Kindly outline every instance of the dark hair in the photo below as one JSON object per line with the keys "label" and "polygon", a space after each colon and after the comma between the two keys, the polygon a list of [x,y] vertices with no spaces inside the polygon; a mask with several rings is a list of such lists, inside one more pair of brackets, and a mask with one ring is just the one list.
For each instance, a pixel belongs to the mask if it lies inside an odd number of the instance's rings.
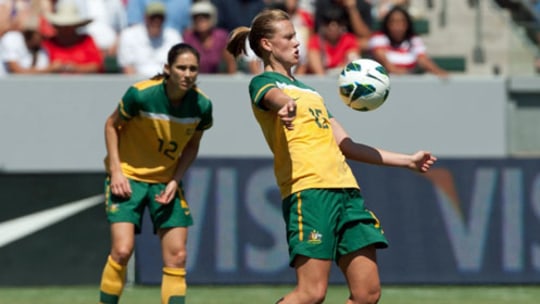
{"label": "dark hair", "polygon": [[391,35],[388,27],[389,21],[391,16],[396,13],[400,13],[404,16],[406,21],[406,25],[405,40],[409,40],[416,35],[413,24],[412,18],[406,9],[400,6],[393,6],[387,13],[384,17],[381,24],[381,31],[389,38],[391,45],[399,45],[403,41],[395,41]]}
{"label": "dark hair", "polygon": [[[194,47],[189,44],[185,43],[178,43],[170,48],[168,52],[167,59],[167,65],[172,66],[179,55],[186,53],[190,53],[195,56],[197,60],[197,64],[200,64],[200,55],[198,51]],[[157,74],[150,79],[155,80],[164,78],[166,79],[170,76],[166,73],[162,72]]]}
{"label": "dark hair", "polygon": [[259,44],[261,39],[266,38],[272,38],[275,32],[275,27],[274,22],[286,20],[290,20],[289,15],[284,11],[277,9],[265,9],[256,16],[253,20],[250,28],[244,26],[236,27],[231,33],[227,45],[227,49],[232,55],[236,57],[243,53],[246,54],[245,43],[246,38],[249,39],[249,45],[254,52],[259,58],[263,59],[263,51]]}
{"label": "dark hair", "polygon": [[345,11],[340,7],[333,6],[326,9],[325,10],[325,11],[321,13],[321,21],[320,19],[321,24],[328,24],[334,21],[340,24],[345,24],[347,16],[345,15]]}
{"label": "dark hair", "polygon": [[278,9],[287,12],[287,8],[284,0],[270,0],[266,7],[268,9]]}

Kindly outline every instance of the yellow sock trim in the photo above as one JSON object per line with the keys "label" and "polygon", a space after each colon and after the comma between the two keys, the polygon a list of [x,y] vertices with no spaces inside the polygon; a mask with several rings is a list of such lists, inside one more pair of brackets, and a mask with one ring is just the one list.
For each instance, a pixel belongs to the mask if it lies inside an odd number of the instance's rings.
{"label": "yellow sock trim", "polygon": [[105,293],[109,295],[120,296],[122,292],[125,282],[126,268],[128,267],[119,264],[110,257],[112,256],[108,256],[107,262],[104,268],[100,288],[101,292]]}
{"label": "yellow sock trim", "polygon": [[187,286],[185,276],[186,276],[186,272],[184,268],[179,268],[163,267],[163,272],[162,283],[161,288],[162,304],[168,304],[172,297],[177,300],[181,299],[183,300],[186,294]]}

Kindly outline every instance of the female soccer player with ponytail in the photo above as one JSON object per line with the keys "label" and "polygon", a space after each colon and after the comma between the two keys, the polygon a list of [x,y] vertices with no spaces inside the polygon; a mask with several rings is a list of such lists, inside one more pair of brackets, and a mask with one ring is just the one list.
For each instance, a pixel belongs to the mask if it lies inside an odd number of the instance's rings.
{"label": "female soccer player with ponytail", "polygon": [[336,261],[346,278],[350,293],[347,303],[376,303],[380,296],[380,285],[375,251],[388,245],[379,222],[373,213],[366,208],[356,180],[346,161],[348,159],[374,164],[407,168],[419,172],[426,172],[437,159],[428,152],[419,151],[411,155],[391,152],[354,142],[337,121],[328,111],[320,94],[294,77],[291,70],[299,61],[299,43],[289,16],[281,10],[265,10],[255,17],[250,28],[240,27],[232,32],[228,45],[228,51],[237,56],[245,51],[245,40],[249,40],[251,49],[263,60],[264,72],[253,77],[249,86],[253,113],[274,156],[275,175],[281,192],[283,216],[285,221],[291,266],[296,269],[297,287],[277,302],[283,304],[322,303],[325,298],[332,261]]}

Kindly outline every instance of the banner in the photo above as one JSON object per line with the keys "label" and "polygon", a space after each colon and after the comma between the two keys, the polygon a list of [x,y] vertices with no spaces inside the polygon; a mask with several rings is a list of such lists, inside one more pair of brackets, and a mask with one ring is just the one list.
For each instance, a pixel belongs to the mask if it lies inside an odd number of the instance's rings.
{"label": "banner", "polygon": [[[368,208],[375,212],[381,221],[391,247],[378,252],[381,282],[393,284],[478,284],[540,283],[540,162],[535,159],[525,160],[503,159],[440,160],[430,174],[420,174],[404,169],[350,163],[362,189]],[[292,283],[295,279],[293,269],[288,266],[288,256],[278,190],[275,183],[272,161],[268,159],[200,159],[189,171],[184,182],[186,195],[195,223],[189,230],[187,277],[191,284],[209,284]],[[142,235],[138,236],[136,247],[136,281],[142,284],[158,284],[161,279],[161,254],[158,239],[152,232],[152,225],[146,216]],[[343,282],[343,277],[335,266],[330,278],[333,283]]]}
{"label": "banner", "polygon": [[[540,159],[443,159],[426,175],[402,169],[350,163],[362,189],[367,205],[380,219],[390,244],[390,248],[378,251],[381,282],[389,284],[540,284]],[[288,266],[288,255],[279,194],[275,183],[272,160],[266,158],[201,158],[195,162],[185,178],[185,191],[195,223],[189,230],[187,271],[189,284],[220,284],[291,283],[295,281],[294,270]],[[106,220],[103,202],[104,173],[22,173],[18,174],[0,174],[2,209],[0,216],[0,260],[3,266],[0,272],[0,285],[47,285],[98,284],[110,247],[109,225]],[[145,216],[142,235],[137,236],[135,252],[135,282],[142,284],[160,284],[162,266],[160,246],[149,219]],[[341,274],[335,266],[330,277],[333,283],[344,282]]]}

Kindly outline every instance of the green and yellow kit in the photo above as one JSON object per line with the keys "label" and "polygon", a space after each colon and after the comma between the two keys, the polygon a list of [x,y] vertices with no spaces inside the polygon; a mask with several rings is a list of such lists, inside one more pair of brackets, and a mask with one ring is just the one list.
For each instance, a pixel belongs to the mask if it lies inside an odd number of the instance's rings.
{"label": "green and yellow kit", "polygon": [[[128,178],[140,181],[152,183],[159,182],[164,183],[170,181],[174,174],[178,158],[195,131],[210,129],[212,125],[212,104],[206,95],[197,88],[192,89],[187,92],[181,104],[176,108],[171,105],[166,93],[164,80],[146,80],[135,84],[127,90],[119,104],[118,109],[121,117],[128,122],[121,131],[122,135],[119,144],[119,151],[123,174]],[[108,163],[106,159],[105,164],[108,172]]]}
{"label": "green and yellow kit", "polygon": [[[105,182],[106,192],[107,215],[109,222],[130,222],[136,225],[136,231],[140,232],[143,210],[148,206],[155,230],[159,228],[184,227],[192,224],[192,219],[187,202],[184,198],[181,183],[172,203],[165,205],[155,202],[154,197],[164,190],[166,185],[174,176],[178,161],[184,148],[196,131],[202,131],[210,128],[213,122],[211,102],[207,96],[197,88],[189,89],[179,106],[173,106],[168,99],[165,89],[165,80],[147,80],[136,83],[127,90],[119,104],[118,108],[119,116],[127,122],[120,129],[119,149],[122,172],[129,180],[132,190],[131,198],[122,198],[114,196],[109,189],[110,181],[108,177]],[[109,162],[107,157],[104,164],[109,173]]]}
{"label": "green and yellow kit", "polygon": [[[355,177],[335,139],[330,121],[331,115],[328,111],[320,94],[312,88],[299,81],[274,72],[265,72],[251,79],[249,90],[254,115],[261,128],[266,141],[274,156],[274,171],[283,201],[283,214],[286,224],[291,266],[296,255],[303,255],[314,258],[327,259],[337,259],[341,256],[372,244],[381,248],[386,247],[387,243],[380,224],[374,214],[366,208]],[[267,92],[274,88],[279,89],[294,100],[297,106],[293,130],[287,130],[277,115],[265,108],[261,101]]]}

